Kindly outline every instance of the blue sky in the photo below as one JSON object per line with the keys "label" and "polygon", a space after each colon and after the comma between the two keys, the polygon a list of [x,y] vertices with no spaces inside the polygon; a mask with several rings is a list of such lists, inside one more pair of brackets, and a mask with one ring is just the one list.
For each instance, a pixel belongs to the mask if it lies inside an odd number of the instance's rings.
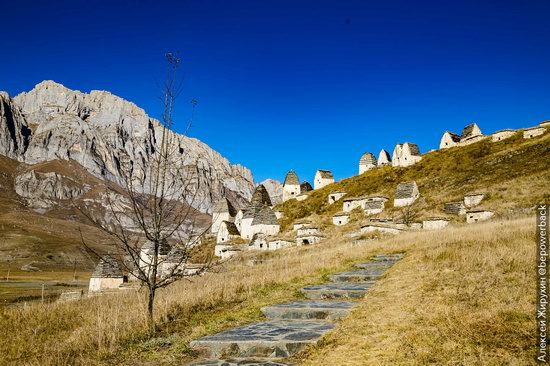
{"label": "blue sky", "polygon": [[173,2],[161,1],[21,1],[2,4],[3,45],[0,54],[0,88],[13,95],[29,89],[44,79],[51,79],[78,90],[104,89],[136,103],[154,117],[160,113],[158,84],[163,76],[165,51],[180,50],[185,89],[176,105],[177,130],[183,130],[190,113],[189,101],[194,97],[199,101],[195,121],[189,135],[198,138],[234,162],[251,168],[257,181],[270,177],[282,180],[289,169],[296,169],[301,179],[312,181],[316,169],[332,169],[338,179],[356,174],[358,157],[365,151],[377,153],[382,147],[391,152],[396,143],[408,141],[417,143],[423,152],[437,147],[442,133],[447,129],[458,132],[468,123],[475,120],[485,133],[500,129],[530,126],[550,117],[550,34],[548,27],[550,4],[549,0],[491,1],[344,1],[286,1],[228,1],[194,0]]}

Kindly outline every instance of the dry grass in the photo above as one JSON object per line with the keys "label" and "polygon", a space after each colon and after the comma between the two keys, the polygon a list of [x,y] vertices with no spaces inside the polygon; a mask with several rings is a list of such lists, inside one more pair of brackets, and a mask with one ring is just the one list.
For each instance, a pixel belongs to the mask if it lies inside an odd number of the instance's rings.
{"label": "dry grass", "polygon": [[178,283],[160,294],[157,305],[161,331],[157,338],[149,339],[146,334],[143,295],[131,292],[103,296],[73,303],[0,310],[0,328],[11,337],[0,337],[0,350],[4,364],[55,365],[140,364],[181,364],[196,357],[186,346],[190,340],[234,326],[261,319],[260,307],[298,297],[298,288],[327,279],[328,273],[343,269],[374,254],[407,251],[407,257],[392,269],[354,313],[341,324],[320,347],[312,349],[299,361],[311,365],[417,364],[526,364],[532,358],[534,341],[533,305],[535,293],[531,279],[533,231],[533,219],[517,219],[503,223],[499,222],[460,227],[438,232],[411,233],[378,241],[366,246],[352,246],[338,235],[318,246],[296,248],[263,254],[264,264],[248,267],[246,257],[232,264],[222,273],[213,273],[191,282]]}
{"label": "dry grass", "polygon": [[521,365],[534,364],[536,337],[534,318],[535,301],[534,240],[534,219],[520,219],[509,222],[497,222],[430,233],[416,234],[395,238],[393,244],[407,249],[407,257],[394,267],[389,275],[375,286],[361,304],[320,345],[301,357],[298,364],[309,365],[453,365]]}

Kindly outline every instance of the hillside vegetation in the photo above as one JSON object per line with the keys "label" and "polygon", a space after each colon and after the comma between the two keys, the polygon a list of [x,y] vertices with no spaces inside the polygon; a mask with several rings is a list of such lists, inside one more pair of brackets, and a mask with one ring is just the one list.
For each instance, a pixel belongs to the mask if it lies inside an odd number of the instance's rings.
{"label": "hillside vegetation", "polygon": [[312,215],[320,216],[322,222],[328,223],[332,214],[342,210],[342,200],[329,206],[326,198],[330,192],[339,190],[347,193],[346,197],[380,194],[389,197],[390,201],[386,203],[387,210],[381,216],[388,217],[399,216],[400,210],[393,209],[392,204],[397,183],[413,180],[417,182],[421,196],[414,206],[420,218],[430,216],[444,216],[443,207],[444,202],[460,201],[468,193],[481,191],[488,194],[487,198],[482,202],[483,206],[497,211],[500,216],[513,215],[540,202],[549,201],[550,193],[548,186],[550,179],[550,168],[548,162],[544,157],[550,155],[550,133],[533,139],[523,139],[520,131],[508,139],[493,143],[489,138],[470,145],[435,151],[425,154],[420,162],[410,167],[402,168],[389,166],[375,169],[311,192],[308,198],[303,201],[290,200],[277,207],[286,213],[282,223],[283,229],[288,229],[294,220]]}
{"label": "hillside vegetation", "polygon": [[532,364],[535,344],[534,314],[535,282],[533,241],[535,224],[532,217],[457,227],[435,232],[412,232],[354,247],[340,235],[335,235],[321,244],[262,254],[263,263],[253,266],[246,265],[251,254],[233,262],[220,273],[211,273],[192,282],[175,283],[158,297],[160,332],[154,339],[147,336],[143,294],[132,292],[112,294],[76,302],[0,309],[0,326],[9,337],[0,338],[0,352],[3,364],[58,365],[163,365],[184,363],[198,357],[188,347],[188,342],[201,336],[262,319],[259,309],[263,306],[301,297],[297,290],[305,285],[327,280],[327,274],[345,269],[376,254],[398,252],[405,252],[407,256],[379,281],[358,308],[335,329],[321,345],[303,354],[297,361],[310,365],[340,365],[393,364]]}

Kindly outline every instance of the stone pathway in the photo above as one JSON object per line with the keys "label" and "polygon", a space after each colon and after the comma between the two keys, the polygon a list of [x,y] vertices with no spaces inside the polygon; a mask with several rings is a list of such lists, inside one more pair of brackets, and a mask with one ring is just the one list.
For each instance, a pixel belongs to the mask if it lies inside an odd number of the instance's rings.
{"label": "stone pathway", "polygon": [[[383,276],[385,271],[402,258],[402,254],[374,256],[370,262],[354,265],[358,270],[339,273],[331,276],[332,283],[304,287],[301,292],[310,300],[305,300],[282,304],[278,304],[262,308],[262,312],[270,320],[231,329],[193,341],[191,347],[205,352],[211,360],[191,364],[195,366],[289,366],[289,364],[281,363],[273,360],[287,358],[299,352],[309,345],[314,344],[328,331],[335,327],[334,321],[343,317],[358,303],[354,301],[340,301],[361,299],[378,279]],[[335,301],[329,299],[340,299]]]}

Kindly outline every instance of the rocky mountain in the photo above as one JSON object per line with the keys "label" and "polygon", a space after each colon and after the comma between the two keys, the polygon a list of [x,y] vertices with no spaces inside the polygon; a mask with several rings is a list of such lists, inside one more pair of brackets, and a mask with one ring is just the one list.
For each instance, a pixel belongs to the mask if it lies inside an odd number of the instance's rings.
{"label": "rocky mountain", "polygon": [[269,194],[270,197],[273,204],[276,205],[282,203],[283,189],[282,183],[274,179],[269,178],[261,182],[260,184],[264,185],[264,186]]}
{"label": "rocky mountain", "polygon": [[[145,174],[152,160],[158,152],[158,147],[163,128],[158,121],[148,116],[143,110],[132,103],[105,91],[92,91],[88,93],[72,90],[52,81],[43,81],[31,90],[11,98],[6,92],[0,92],[0,154],[23,163],[25,167],[15,179],[15,191],[30,203],[42,209],[48,208],[58,200],[70,199],[84,194],[92,188],[89,184],[78,184],[73,177],[60,171],[36,171],[33,167],[38,164],[53,161],[76,162],[94,177],[106,182],[122,185],[123,179],[121,161],[130,161],[137,176]],[[223,196],[238,202],[250,199],[254,188],[253,176],[249,169],[237,164],[233,164],[201,141],[169,131],[171,147],[181,155],[177,162],[182,171],[191,173],[197,193],[188,203],[201,212],[210,213],[214,203]]]}

